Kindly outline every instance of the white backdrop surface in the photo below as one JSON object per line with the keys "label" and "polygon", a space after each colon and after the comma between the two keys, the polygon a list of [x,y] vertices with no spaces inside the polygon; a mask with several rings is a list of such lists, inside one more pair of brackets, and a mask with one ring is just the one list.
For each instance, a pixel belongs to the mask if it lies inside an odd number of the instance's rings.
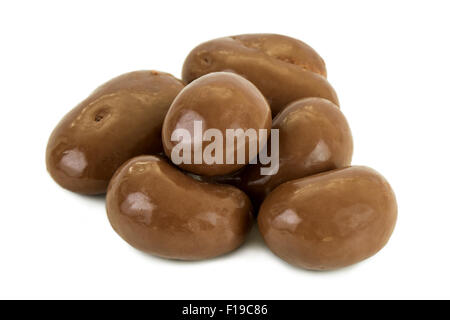
{"label": "white backdrop surface", "polygon": [[[448,1],[229,1],[1,1],[0,6],[0,65],[1,129],[0,298],[96,298],[179,299],[216,298],[231,299],[428,298],[450,298],[450,255],[449,120],[450,26]],[[310,272],[292,267],[275,256],[264,246],[256,228],[243,248],[223,257],[203,262],[173,262],[143,254],[130,247],[114,233],[107,220],[102,197],[84,197],[62,190],[46,173],[44,156],[48,137],[60,118],[100,84],[121,73],[143,69],[156,69],[180,76],[182,64],[189,51],[200,42],[227,35],[262,32],[285,34],[305,41],[319,52],[326,62],[330,81],[338,93],[342,109],[352,128],[355,147],[353,163],[370,166],[382,173],[390,182],[397,195],[399,215],[396,229],[388,245],[376,256],[360,264],[334,272]]]}

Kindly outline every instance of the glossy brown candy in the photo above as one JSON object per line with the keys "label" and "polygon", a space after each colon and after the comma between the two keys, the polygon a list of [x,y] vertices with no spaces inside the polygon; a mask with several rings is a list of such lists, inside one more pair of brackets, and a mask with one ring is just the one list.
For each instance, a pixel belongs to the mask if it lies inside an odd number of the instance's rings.
{"label": "glossy brown candy", "polygon": [[307,269],[320,270],[326,270],[344,267],[358,262],[370,257],[382,249],[389,239],[395,226],[397,215],[397,206],[395,196],[388,182],[378,173],[374,170],[366,167],[356,166],[335,170],[284,183],[271,192],[261,206],[258,217],[258,223],[260,231],[269,248],[277,255],[291,264]]}
{"label": "glossy brown candy", "polygon": [[[352,135],[348,124],[343,114],[334,104],[327,100],[319,98],[305,98],[292,103],[274,118],[272,128],[279,130],[279,171],[273,175],[260,175],[261,165],[251,165],[245,168],[242,178],[242,188],[249,194],[256,204],[261,203],[267,194],[277,186],[284,182],[329,170],[350,166],[353,150],[353,144]],[[271,149],[269,139],[269,150]]]}
{"label": "glossy brown candy", "polygon": [[184,86],[182,82],[169,74],[155,71],[138,71],[122,75],[111,80],[97,89],[87,98],[65,116],[56,127],[50,137],[47,148],[46,157],[47,169],[55,181],[63,187],[72,191],[87,194],[99,194],[105,192],[109,181],[117,168],[125,161],[135,156],[143,154],[154,154],[162,152],[161,133],[162,123],[171,103]]}
{"label": "glossy brown candy", "polygon": [[110,222],[115,231],[126,241],[135,248],[161,257],[186,260],[194,260],[210,258],[224,254],[235,249],[242,244],[250,228],[252,221],[251,206],[248,197],[240,190],[231,186],[207,183],[198,181],[186,175],[159,156],[141,156],[132,159],[124,164],[116,173],[112,179],[107,192],[107,211]]}
{"label": "glossy brown candy", "polygon": [[[248,128],[256,130],[256,140],[260,138],[259,129],[271,130],[271,111],[264,97],[254,85],[239,75],[226,72],[218,72],[209,74],[200,78],[186,86],[174,101],[168,112],[163,125],[162,135],[165,154],[173,161],[183,169],[196,174],[208,176],[225,175],[236,171],[241,168],[256,156],[257,148],[255,153],[251,153],[249,147],[249,140],[245,139],[243,146],[245,157],[244,163],[238,163],[238,154],[237,139],[234,139],[234,152],[228,148],[226,143],[227,129],[241,129],[245,132]],[[218,130],[222,137],[221,157],[214,153],[221,162],[208,163],[204,156],[214,140],[208,141],[204,140],[207,129]],[[191,140],[181,139],[173,139],[176,129],[183,129],[189,133]],[[182,158],[187,152],[189,162],[176,163],[172,157],[172,151]],[[195,163],[195,145],[198,141],[200,148],[200,163]],[[194,122],[200,123],[202,129],[199,139],[195,136]],[[188,145],[189,149],[183,150],[179,148],[180,144]],[[227,164],[227,158],[231,155],[232,162]],[[261,145],[265,145],[266,141],[262,139]]]}
{"label": "glossy brown candy", "polygon": [[241,75],[256,85],[266,98],[271,106],[274,115],[291,102],[306,97],[319,97],[327,99],[338,105],[338,99],[334,90],[327,80],[325,64],[320,56],[308,45],[298,40],[285,36],[273,34],[249,34],[220,38],[206,42],[193,49],[185,60],[182,75],[184,81],[190,82],[208,73],[220,71],[230,71]]}

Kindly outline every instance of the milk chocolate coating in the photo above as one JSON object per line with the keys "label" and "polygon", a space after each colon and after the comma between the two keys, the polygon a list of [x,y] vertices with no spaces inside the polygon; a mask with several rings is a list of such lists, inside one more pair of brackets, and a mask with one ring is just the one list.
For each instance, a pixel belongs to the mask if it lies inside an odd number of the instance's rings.
{"label": "milk chocolate coating", "polygon": [[122,75],[111,80],[98,88],[87,98],[65,116],[56,127],[50,137],[46,153],[46,159],[47,169],[55,181],[63,187],[69,190],[85,194],[99,194],[105,192],[109,181],[117,168],[128,159],[141,154],[154,154],[162,152],[161,133],[162,123],[171,103],[184,86],[182,82],[169,74],[155,71],[137,71]]}
{"label": "milk chocolate coating", "polygon": [[306,97],[319,97],[327,99],[339,106],[336,93],[326,78],[326,69],[322,58],[310,47],[301,41],[284,36],[273,34],[249,34],[216,39],[201,44],[192,50],[185,60],[182,73],[182,78],[189,83],[195,79],[208,73],[220,71],[231,71],[241,75],[256,85],[266,98],[271,106],[274,116],[291,102]]}
{"label": "milk chocolate coating", "polygon": [[277,255],[289,263],[299,267],[315,270],[326,270],[340,268],[354,264],[372,256],[385,246],[393,231],[397,216],[397,206],[395,196],[388,182],[378,173],[374,170],[366,167],[356,166],[335,170],[284,183],[271,192],[263,203],[258,216],[258,223],[260,231],[269,248]]}
{"label": "milk chocolate coating", "polygon": [[[183,163],[178,165],[183,169],[196,174],[208,176],[226,175],[236,171],[249,162],[257,153],[250,154],[248,139],[245,143],[245,163],[237,163],[237,147],[235,143],[234,154],[226,147],[226,129],[255,129],[259,139],[259,129],[270,130],[272,118],[270,108],[264,97],[254,85],[239,75],[226,72],[218,72],[206,75],[196,80],[185,87],[176,98],[170,108],[164,121],[162,135],[164,150],[166,155],[171,158],[172,150],[180,141],[171,141],[172,135],[175,129],[186,129],[190,134],[192,138],[190,149],[191,164]],[[216,129],[220,131],[223,137],[222,154],[222,164],[216,163],[209,164],[204,161],[200,164],[194,164],[194,120],[202,123],[203,134],[206,129]],[[226,164],[227,152],[234,155],[234,163]],[[202,154],[211,142],[207,141],[202,144],[201,152]],[[176,154],[184,155],[184,151]],[[265,145],[265,139],[261,145]]]}
{"label": "milk chocolate coating", "polygon": [[[305,98],[292,103],[274,118],[272,128],[279,130],[279,171],[273,175],[260,175],[261,165],[250,165],[245,168],[242,177],[242,188],[252,199],[256,205],[261,203],[267,194],[277,186],[287,181],[330,170],[348,166],[351,162],[353,150],[353,143],[351,131],[345,117],[336,105],[327,100],[320,98]],[[271,144],[269,139],[269,152]]]}
{"label": "milk chocolate coating", "polygon": [[233,250],[242,244],[252,224],[251,204],[247,196],[240,190],[231,186],[207,183],[198,181],[186,175],[158,156],[141,156],[132,159],[124,164],[116,173],[110,183],[106,197],[108,218],[115,231],[133,247],[151,254],[167,258],[187,260],[194,260],[210,258],[224,254]]}

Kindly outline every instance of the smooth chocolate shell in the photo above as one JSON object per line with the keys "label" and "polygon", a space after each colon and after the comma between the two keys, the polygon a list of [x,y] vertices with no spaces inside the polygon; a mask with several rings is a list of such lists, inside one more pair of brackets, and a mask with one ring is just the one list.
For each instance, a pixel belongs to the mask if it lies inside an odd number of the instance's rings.
{"label": "smooth chocolate shell", "polygon": [[[255,129],[259,140],[259,129],[270,130],[272,120],[270,108],[264,97],[254,85],[239,75],[226,72],[219,72],[206,75],[196,80],[185,87],[176,98],[170,108],[164,121],[162,135],[165,154],[172,159],[172,151],[180,141],[172,141],[172,135],[176,129],[186,129],[192,138],[190,145],[190,157],[191,163],[177,163],[180,168],[198,175],[214,176],[231,174],[243,167],[257,155],[257,148],[254,154],[249,153],[249,141],[245,139],[245,160],[242,164],[237,162],[237,144],[235,143],[234,153],[228,149],[225,141],[227,129],[241,129],[245,131],[249,129]],[[203,131],[201,135],[203,136],[206,130],[211,129],[219,130],[223,138],[221,163],[206,163],[203,158],[200,164],[194,163],[194,138],[194,121],[201,123]],[[211,142],[200,142],[202,155]],[[234,157],[234,163],[226,164],[226,158],[229,153]],[[263,140],[261,145],[265,145],[267,140]],[[184,151],[179,153],[184,155]]]}
{"label": "smooth chocolate shell", "polygon": [[55,181],[63,187],[72,191],[85,194],[98,194],[105,193],[109,181],[117,168],[127,160],[135,156],[143,154],[156,154],[162,152],[161,133],[162,123],[171,103],[184,86],[182,82],[169,74],[155,71],[137,71],[122,75],[109,81],[97,89],[87,98],[65,116],[56,127],[51,135],[47,145],[46,158],[47,169]]}
{"label": "smooth chocolate shell", "polygon": [[[345,117],[336,105],[327,100],[319,98],[305,98],[292,103],[273,119],[272,129],[279,130],[279,171],[272,175],[260,175],[261,164],[246,166],[243,172],[241,186],[249,195],[256,204],[261,203],[269,192],[279,185],[287,181],[304,177],[325,171],[350,166],[353,152],[353,141],[351,131]],[[269,138],[269,151],[271,148],[271,142]]]}
{"label": "smooth chocolate shell", "polygon": [[307,97],[319,97],[327,99],[339,106],[339,102],[336,93],[326,78],[326,69],[322,58],[310,47],[299,40],[280,35],[270,34],[251,34],[226,37],[212,40],[199,45],[190,52],[184,63],[182,77],[188,83],[208,73],[220,71],[230,71],[241,75],[253,83],[263,94],[267,99],[274,115],[281,111],[286,105],[296,100]]}
{"label": "smooth chocolate shell", "polygon": [[241,245],[249,231],[252,223],[252,209],[248,197],[240,190],[231,186],[198,181],[182,172],[170,164],[161,157],[155,156],[141,156],[132,159],[124,164],[116,173],[110,183],[106,197],[108,218],[115,231],[133,247],[151,254],[166,258],[186,260],[196,260],[210,258],[222,255],[235,249]]}
{"label": "smooth chocolate shell", "polygon": [[393,232],[397,217],[397,205],[395,196],[388,182],[376,171],[367,167],[356,166],[335,170],[284,183],[271,192],[261,206],[258,217],[259,229],[266,243],[275,254],[289,263],[299,267],[315,270],[327,270],[340,268],[354,264],[372,256],[385,246]]}

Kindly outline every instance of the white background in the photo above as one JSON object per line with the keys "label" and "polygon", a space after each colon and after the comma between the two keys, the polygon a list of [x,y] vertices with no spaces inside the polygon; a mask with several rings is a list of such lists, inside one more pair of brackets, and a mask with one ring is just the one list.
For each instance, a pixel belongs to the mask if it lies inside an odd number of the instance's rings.
{"label": "white background", "polygon": [[[0,298],[232,298],[236,299],[391,298],[450,298],[450,206],[449,103],[450,43],[449,1],[228,1],[0,1],[0,12],[1,203],[0,212]],[[373,167],[388,179],[396,192],[399,206],[399,217],[396,229],[388,245],[376,256],[360,264],[335,272],[310,272],[294,268],[274,256],[264,245],[256,229],[242,249],[223,257],[203,262],[173,262],[142,254],[129,246],[114,233],[107,220],[102,197],[85,197],[62,190],[46,173],[44,156],[47,140],[52,130],[62,116],[99,85],[115,76],[132,70],[153,69],[169,72],[179,77],[185,56],[200,42],[227,35],[261,32],[285,34],[305,41],[318,51],[326,61],[330,80],[339,95],[341,106],[351,125],[355,144],[354,163]]]}

